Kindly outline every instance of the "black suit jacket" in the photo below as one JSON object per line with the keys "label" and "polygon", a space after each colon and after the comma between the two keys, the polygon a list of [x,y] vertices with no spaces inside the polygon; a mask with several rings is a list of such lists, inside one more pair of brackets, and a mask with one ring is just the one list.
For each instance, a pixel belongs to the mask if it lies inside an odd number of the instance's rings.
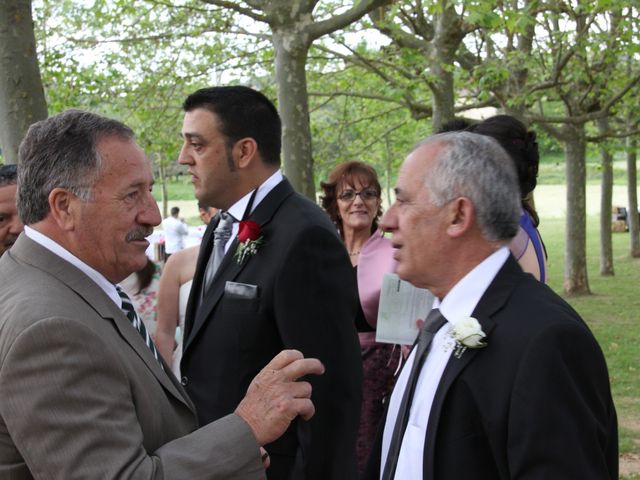
{"label": "black suit jacket", "polygon": [[[451,356],[437,390],[429,419],[423,457],[425,479],[438,480],[566,479],[618,479],[617,424],[604,357],[594,337],[577,313],[548,287],[522,271],[511,255],[478,304],[473,314],[487,335],[488,346],[480,350],[467,350],[460,359]],[[383,422],[363,479],[379,480]]]}
{"label": "black suit jacket", "polygon": [[[212,249],[213,231],[218,223],[213,221],[205,233],[186,314],[184,350],[181,366],[183,381],[196,406],[201,423],[205,424],[234,411],[254,376],[283,348],[296,348],[306,356],[319,358],[327,369],[324,375],[310,378],[316,414],[309,422],[297,420],[282,438],[267,447],[271,457],[271,466],[267,472],[270,479],[355,479],[355,443],[359,418],[362,371],[358,340],[354,325],[357,297],[355,276],[346,251],[327,215],[313,203],[295,192],[286,178],[272,190],[255,209],[249,218],[259,223],[264,240],[257,253],[240,265],[233,257],[238,241],[234,240],[213,280],[211,288],[196,313],[205,267]],[[257,296],[252,298],[235,297],[224,292],[228,281],[257,285]]]}

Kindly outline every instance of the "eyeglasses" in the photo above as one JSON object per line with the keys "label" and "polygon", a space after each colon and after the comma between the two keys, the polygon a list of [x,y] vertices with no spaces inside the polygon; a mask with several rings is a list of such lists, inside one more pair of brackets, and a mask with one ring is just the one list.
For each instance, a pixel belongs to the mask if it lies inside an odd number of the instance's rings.
{"label": "eyeglasses", "polygon": [[370,201],[378,198],[378,192],[373,189],[366,189],[359,192],[352,190],[345,190],[337,196],[338,198],[346,202],[351,202],[355,200],[356,196],[360,196],[363,201]]}

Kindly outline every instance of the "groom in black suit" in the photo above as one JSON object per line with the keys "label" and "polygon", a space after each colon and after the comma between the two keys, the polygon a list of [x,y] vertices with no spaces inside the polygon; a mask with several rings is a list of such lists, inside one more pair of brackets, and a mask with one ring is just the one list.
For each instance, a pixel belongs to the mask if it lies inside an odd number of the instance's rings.
{"label": "groom in black suit", "polygon": [[183,145],[179,162],[189,167],[198,200],[222,211],[211,223],[204,236],[186,314],[184,348],[181,366],[182,382],[196,405],[201,423],[206,424],[231,412],[260,368],[282,348],[295,348],[322,361],[326,370],[324,376],[311,379],[316,415],[310,422],[295,421],[282,438],[266,447],[272,459],[267,474],[270,479],[351,479],[355,477],[355,445],[361,393],[361,362],[354,322],[357,301],[355,278],[347,253],[327,215],[311,201],[296,193],[280,172],[281,123],[275,107],[264,95],[246,86],[204,88],[189,96],[184,104]]}
{"label": "groom in black suit", "polygon": [[[436,297],[432,313],[428,316],[417,344],[407,361],[389,401],[387,413],[364,476],[368,480],[397,480],[618,479],[617,425],[605,361],[596,340],[577,313],[545,285],[524,273],[506,246],[517,230],[520,213],[520,196],[515,170],[507,154],[489,137],[457,132],[433,136],[417,146],[404,162],[397,179],[396,200],[381,222],[381,226],[392,233],[400,277],[420,287],[430,289]],[[415,390],[405,398],[415,380]],[[421,358],[418,353],[423,346],[426,353]]]}

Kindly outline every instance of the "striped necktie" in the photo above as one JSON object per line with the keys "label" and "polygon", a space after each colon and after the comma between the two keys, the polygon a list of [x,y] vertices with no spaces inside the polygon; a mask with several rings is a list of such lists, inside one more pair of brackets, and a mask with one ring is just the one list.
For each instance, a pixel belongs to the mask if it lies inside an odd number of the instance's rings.
{"label": "striped necktie", "polygon": [[122,305],[121,308],[129,320],[142,337],[147,346],[151,351],[154,356],[164,370],[159,354],[151,338],[139,316],[137,314],[129,296],[118,286],[116,286],[117,291],[122,301]]}

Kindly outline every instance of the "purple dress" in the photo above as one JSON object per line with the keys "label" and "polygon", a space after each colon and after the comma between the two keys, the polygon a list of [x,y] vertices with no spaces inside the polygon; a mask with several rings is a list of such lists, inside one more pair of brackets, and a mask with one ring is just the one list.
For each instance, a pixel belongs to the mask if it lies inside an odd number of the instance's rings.
{"label": "purple dress", "polygon": [[546,283],[546,269],[545,265],[546,253],[541,238],[537,229],[534,224],[530,214],[525,210],[523,210],[520,219],[518,232],[511,242],[509,246],[515,258],[518,260],[523,256],[530,241],[533,246],[535,251],[540,273],[540,282]]}

